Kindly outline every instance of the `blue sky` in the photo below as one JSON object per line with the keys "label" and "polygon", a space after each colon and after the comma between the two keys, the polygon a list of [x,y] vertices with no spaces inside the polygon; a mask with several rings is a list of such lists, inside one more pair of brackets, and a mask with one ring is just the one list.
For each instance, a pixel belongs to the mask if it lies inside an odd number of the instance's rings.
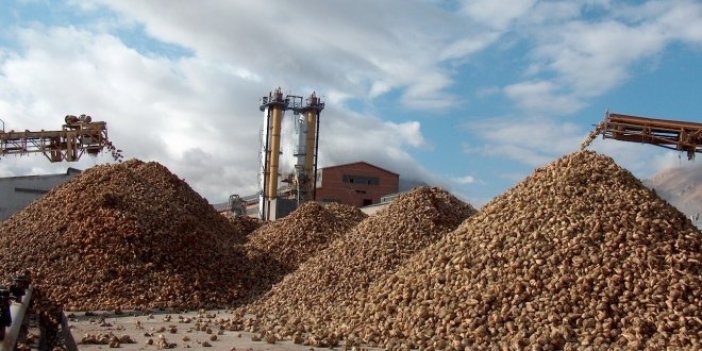
{"label": "blue sky", "polygon": [[[316,90],[328,104],[322,115],[320,158],[321,166],[364,160],[395,171],[407,179],[417,179],[446,188],[476,205],[482,205],[543,165],[577,149],[587,133],[609,110],[622,113],[702,122],[702,2],[690,0],[630,1],[588,0],[558,1],[514,0],[432,0],[342,1],[338,0],[270,1],[146,1],[110,0],[64,1],[0,0],[0,117],[9,129],[59,129],[63,115],[86,113],[108,122],[110,136],[126,157],[157,161],[167,166],[213,202],[225,200],[230,193],[248,194],[256,191],[258,166],[259,98],[278,86],[295,95],[306,95]],[[668,167],[695,165],[679,154],[652,146],[597,140],[591,147],[610,156],[642,179]],[[83,159],[77,164],[50,164],[39,156],[0,159],[0,176],[64,171],[67,166],[82,168],[111,161],[107,156]],[[283,153],[286,166],[292,169],[292,130],[288,125]]]}

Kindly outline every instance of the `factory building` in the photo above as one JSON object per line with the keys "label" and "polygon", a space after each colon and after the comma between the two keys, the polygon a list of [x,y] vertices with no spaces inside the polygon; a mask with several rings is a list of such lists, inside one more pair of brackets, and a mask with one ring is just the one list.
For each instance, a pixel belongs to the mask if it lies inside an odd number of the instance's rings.
{"label": "factory building", "polygon": [[[251,196],[242,197],[238,194],[232,194],[225,208],[235,215],[250,215],[255,210],[258,218],[266,221],[284,217],[306,201],[335,202],[361,207],[379,203],[383,195],[399,192],[399,175],[395,173],[364,162],[358,162],[318,169],[318,161],[320,114],[326,105],[314,92],[305,99],[301,96],[287,94],[279,87],[261,98],[259,108],[263,115],[261,131],[259,185],[258,199]],[[281,145],[282,125],[286,112],[292,112],[288,118],[292,117],[297,137],[297,144],[293,150],[283,151]],[[280,155],[284,152],[292,153],[296,160],[293,171],[281,169]]]}
{"label": "factory building", "polygon": [[[399,193],[399,174],[362,161],[352,163],[339,165],[318,169],[318,173],[315,194],[315,200],[321,202],[334,202],[351,205],[361,208],[372,208],[373,213],[382,208],[393,200]],[[214,205],[217,210],[223,213],[236,213],[255,217],[259,211],[260,197],[256,194],[241,197],[233,195],[236,200]],[[295,203],[294,188],[287,186],[278,188],[278,194],[288,202]],[[295,206],[286,209],[282,216],[286,215],[294,210]]]}
{"label": "factory building", "polygon": [[65,173],[45,175],[18,176],[12,177],[0,178],[0,221],[7,219],[17,212],[28,206],[31,202],[48,192],[53,188],[65,182],[81,173],[79,169],[69,168]]}
{"label": "factory building", "polygon": [[365,162],[356,162],[324,168],[319,170],[316,194],[316,200],[322,202],[336,202],[361,207],[367,206],[379,203],[382,197],[389,194],[399,192],[399,174]]}

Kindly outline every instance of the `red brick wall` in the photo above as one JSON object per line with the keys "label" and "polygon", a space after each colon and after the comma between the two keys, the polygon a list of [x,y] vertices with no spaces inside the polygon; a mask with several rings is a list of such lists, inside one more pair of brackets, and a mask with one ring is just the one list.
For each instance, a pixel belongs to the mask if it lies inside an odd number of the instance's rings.
{"label": "red brick wall", "polygon": [[[342,203],[359,207],[363,206],[364,199],[370,199],[373,204],[378,203],[381,197],[388,194],[398,192],[399,184],[399,176],[382,170],[364,163],[356,163],[342,166],[323,169],[322,173],[321,186],[316,191],[316,201],[333,200]],[[344,175],[356,176],[375,177],[379,178],[379,183],[375,185],[352,183],[347,183],[343,181]]]}

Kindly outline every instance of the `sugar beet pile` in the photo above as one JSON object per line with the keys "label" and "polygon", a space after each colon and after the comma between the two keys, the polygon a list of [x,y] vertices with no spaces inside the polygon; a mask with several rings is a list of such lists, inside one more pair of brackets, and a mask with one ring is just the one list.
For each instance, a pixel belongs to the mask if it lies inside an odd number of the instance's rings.
{"label": "sugar beet pile", "polygon": [[138,307],[191,307],[226,304],[246,294],[244,277],[248,269],[248,263],[238,245],[246,238],[184,182],[159,164],[131,160],[120,164],[95,167],[52,191],[0,225],[0,262],[7,273],[28,269],[36,285],[43,289],[48,298],[65,304],[70,309],[104,309]]}
{"label": "sugar beet pile", "polygon": [[[316,255],[304,262],[295,272],[291,273],[258,301],[239,310],[239,313],[253,313],[259,316],[257,325],[251,325],[250,330],[269,331],[299,340],[302,336],[302,332],[324,328],[334,313],[331,308],[353,298],[357,294],[364,292],[373,281],[391,272],[413,254],[429,245],[457,227],[460,223],[475,212],[473,208],[444,191],[436,188],[422,187],[401,196],[381,212],[367,218]],[[334,334],[312,336],[306,342],[316,345],[335,345],[339,340]]]}
{"label": "sugar beet pile", "polygon": [[327,208],[316,202],[306,202],[288,216],[270,223],[260,228],[251,234],[246,246],[251,251],[258,251],[278,261],[285,271],[292,271],[311,256],[323,249],[331,242],[366,217],[360,210],[352,206],[339,204],[330,204]]}
{"label": "sugar beet pile", "polygon": [[627,171],[617,166],[610,158],[590,152],[579,152],[562,158],[539,170],[509,191],[495,199],[444,239],[411,258],[397,273],[376,282],[363,297],[359,297],[338,316],[329,333],[349,334],[352,343],[362,342],[394,349],[421,347],[426,350],[478,350],[535,348],[544,350],[605,349],[700,349],[702,338],[702,235],[683,214],[658,197]]}
{"label": "sugar beet pile", "polygon": [[231,223],[237,233],[245,235],[249,235],[255,231],[263,225],[263,221],[257,218],[250,217],[246,216],[236,216],[228,214],[227,213],[226,217]]}
{"label": "sugar beet pile", "polygon": [[[209,204],[163,166],[133,160],[117,165],[95,167],[54,190],[0,225],[0,262],[7,273],[29,269],[37,286],[52,300],[64,303],[71,309],[100,309],[171,306],[188,308],[230,304],[262,293],[284,274],[292,272],[258,300],[239,308],[233,321],[240,328],[257,331],[270,340],[285,338],[312,345],[363,344],[393,349],[458,350],[526,349],[559,350],[588,349],[702,349],[702,234],[680,213],[607,157],[586,151],[568,155],[542,168],[477,212],[441,189],[423,187],[403,195],[378,214],[366,218],[354,208],[307,203],[285,219],[264,226],[247,236],[259,223],[254,221],[232,222],[217,214]],[[242,318],[245,311],[257,315],[256,320]]]}
{"label": "sugar beet pile", "polygon": [[286,217],[268,223],[249,235],[249,240],[245,245],[247,256],[251,263],[251,268],[249,273],[250,299],[255,299],[270,289],[272,285],[278,282],[287,274],[297,269],[299,265],[318,252],[324,249],[335,239],[342,235],[367,216],[353,206],[332,203],[324,206],[316,202],[306,202]]}

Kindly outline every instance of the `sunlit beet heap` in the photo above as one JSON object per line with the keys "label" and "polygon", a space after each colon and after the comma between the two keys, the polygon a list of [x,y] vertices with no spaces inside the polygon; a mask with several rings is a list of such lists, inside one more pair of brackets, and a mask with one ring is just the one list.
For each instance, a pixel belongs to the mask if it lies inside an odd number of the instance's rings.
{"label": "sunlit beet heap", "polygon": [[294,270],[311,256],[323,249],[331,242],[342,235],[367,216],[353,206],[337,204],[329,205],[330,210],[318,202],[308,202],[303,204],[289,215],[281,219],[271,222],[252,233],[246,246],[251,249],[261,252],[277,260],[286,271]]}
{"label": "sunlit beet heap", "polygon": [[305,261],[325,248],[334,240],[345,234],[352,227],[367,216],[358,209],[352,206],[339,204],[332,204],[325,206],[316,202],[306,202],[284,218],[269,222],[249,235],[249,240],[245,246],[249,258],[253,265],[249,274],[251,278],[251,298],[256,298],[268,290],[285,276],[295,270]]}
{"label": "sunlit beet heap", "polygon": [[[259,301],[240,310],[256,314],[259,318],[257,324],[250,325],[248,329],[264,332],[274,332],[288,338],[292,338],[299,342],[303,332],[327,328],[326,324],[334,314],[334,310],[366,290],[374,281],[393,271],[409,257],[454,229],[469,216],[475,213],[475,209],[443,190],[437,188],[421,187],[401,196],[394,202],[378,213],[365,219],[351,230],[331,243],[328,247],[306,261],[294,272],[288,275]],[[334,345],[339,341],[335,335],[319,335],[303,342],[314,345]]]}
{"label": "sunlit beet heap", "polygon": [[619,167],[610,158],[591,152],[578,152],[564,157],[540,169],[512,189],[491,202],[452,233],[412,258],[395,274],[375,282],[368,293],[339,314],[336,325],[347,324],[343,335],[351,335],[351,343],[366,343],[390,348],[421,347],[427,350],[462,350],[525,349],[531,347],[547,350],[603,349],[700,349],[702,337],[702,235],[683,214],[658,197],[627,171]]}

